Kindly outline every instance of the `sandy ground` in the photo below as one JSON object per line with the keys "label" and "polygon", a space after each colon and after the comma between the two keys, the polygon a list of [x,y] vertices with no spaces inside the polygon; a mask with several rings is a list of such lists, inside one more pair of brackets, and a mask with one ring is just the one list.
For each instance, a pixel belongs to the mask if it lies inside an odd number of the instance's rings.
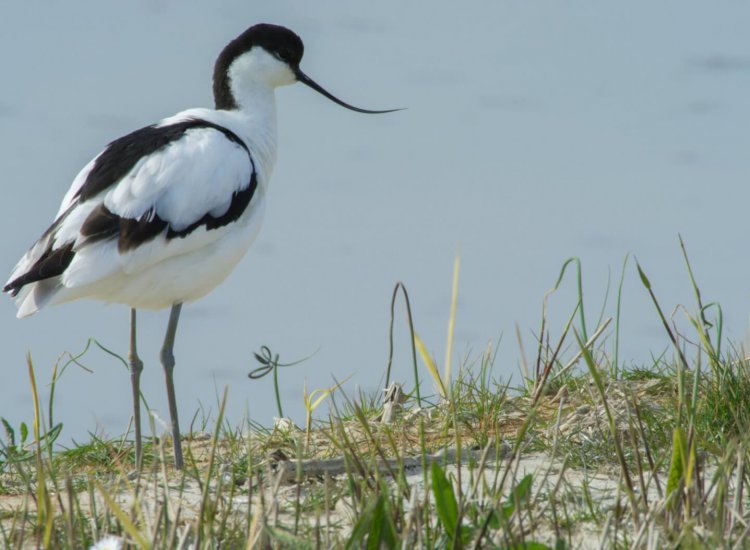
{"label": "sandy ground", "polygon": [[[616,470],[586,471],[566,467],[562,462],[542,453],[525,454],[512,463],[512,478],[519,480],[528,473],[534,476],[533,491],[536,496],[534,514],[541,525],[530,539],[554,545],[556,530],[544,508],[550,503],[538,497],[555,489],[569,500],[566,508],[576,516],[584,517],[580,512],[586,509],[584,486],[604,517],[626,501],[619,489],[619,477]],[[172,478],[158,473],[142,476],[136,492],[136,480],[123,477],[106,484],[120,506],[127,511],[137,498],[144,517],[157,517],[162,507],[166,507],[166,513],[186,525],[198,516],[204,496],[199,483],[195,480]],[[233,508],[242,514],[262,512],[273,525],[291,526],[295,519],[295,501],[299,498],[303,503],[312,495],[326,490],[335,495],[345,479],[344,475],[307,478],[298,488],[296,484],[285,481],[282,473],[277,471],[264,485],[262,492],[258,483],[247,480],[234,486]],[[318,520],[325,533],[325,525],[340,536],[345,536],[353,525],[353,506],[347,497],[337,496],[333,506],[323,510],[319,518],[312,511],[302,512],[301,521],[313,524]],[[581,519],[573,526],[571,543],[574,548],[599,548],[608,534],[592,519]],[[464,494],[473,494],[478,501],[485,499],[476,464],[470,466],[465,460],[460,469],[456,465],[446,467],[446,475],[460,481]],[[424,476],[420,467],[408,469],[407,481],[413,489],[411,501],[404,504],[407,511],[423,497],[425,488]],[[6,518],[14,510],[28,505],[33,508],[33,502],[28,495],[0,495],[0,514]],[[502,457],[497,461],[487,460],[481,474],[488,485],[492,486],[508,466],[508,458]],[[84,513],[91,510],[88,493],[79,493],[78,498]],[[214,483],[225,483],[221,490],[223,498],[228,498],[230,477],[226,475]],[[208,448],[203,449],[195,444],[195,455],[200,460],[207,459]],[[101,496],[97,496],[97,508],[102,511],[105,505]],[[217,493],[217,488],[214,484],[209,492],[209,498]],[[63,502],[67,502],[67,495],[61,495]]]}
{"label": "sandy ground", "polygon": [[[560,535],[574,548],[596,548],[609,546],[618,535],[612,532],[613,517],[627,511],[628,500],[623,491],[619,467],[602,465],[595,470],[574,468],[567,460],[543,453],[522,453],[518,459],[512,459],[511,446],[503,442],[485,450],[463,449],[460,469],[453,449],[432,455],[432,459],[447,465],[446,474],[461,484],[462,493],[475,502],[488,502],[491,497],[485,494],[486,486],[493,487],[510,468],[502,494],[506,495],[527,473],[533,476],[531,505],[526,512],[536,528],[529,539],[553,545]],[[297,510],[302,509],[299,521],[320,525],[326,536],[344,537],[352,529],[355,508],[345,489],[346,476],[340,460],[323,453],[312,453],[317,459],[304,461],[302,483],[293,483],[297,469],[284,458],[283,452],[270,450],[267,470],[262,477],[232,482],[229,470],[231,464],[222,465],[219,452],[216,462],[225,474],[213,477],[207,494],[209,500],[220,494],[222,500],[232,499],[232,509],[250,521],[252,516],[266,517],[268,525],[294,526]],[[187,527],[199,516],[204,497],[201,482],[161,470],[144,475],[138,480],[131,474],[98,478],[122,509],[127,510],[137,501],[143,518],[156,518],[164,511],[184,527],[179,530],[187,534]],[[585,405],[563,408],[558,394],[539,407],[543,414],[554,415],[564,409],[549,440],[561,437],[583,445],[600,436],[604,413],[601,407]],[[412,488],[410,500],[404,504],[407,512],[424,497],[425,478],[420,459],[415,458],[406,469],[408,485]],[[212,443],[210,434],[201,434],[186,442],[199,471],[207,470]],[[6,526],[13,511],[25,506],[34,507],[33,499],[27,495],[2,494],[0,498],[0,519]],[[633,481],[636,494],[645,490],[648,502],[655,503],[662,499],[661,489],[653,479]],[[503,432],[514,437],[526,414],[521,409],[504,414]],[[83,514],[91,510],[90,495],[84,491],[76,494]],[[320,433],[312,438],[320,437],[320,447],[331,448],[327,439]],[[96,508],[100,511],[107,505],[98,493]],[[609,393],[613,404],[621,400],[617,390]],[[53,496],[53,501],[67,503],[68,495]],[[631,525],[629,541],[637,536],[635,527]],[[402,456],[408,456],[412,452],[405,449]],[[354,441],[362,434],[352,433]],[[404,441],[411,436],[404,431]]]}

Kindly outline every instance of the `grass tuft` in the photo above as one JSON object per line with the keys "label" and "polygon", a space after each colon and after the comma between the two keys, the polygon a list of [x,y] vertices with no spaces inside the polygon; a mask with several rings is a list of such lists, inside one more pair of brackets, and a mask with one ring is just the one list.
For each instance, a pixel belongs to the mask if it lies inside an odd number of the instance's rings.
{"label": "grass tuft", "polygon": [[[705,303],[681,240],[694,305],[677,308],[681,315],[667,319],[657,296],[658,281],[652,281],[638,261],[634,271],[664,328],[664,351],[646,365],[626,366],[618,356],[625,260],[613,315],[607,316],[606,299],[596,324],[585,324],[581,263],[576,258],[566,261],[551,291],[544,296],[540,329],[534,337],[535,358],[527,363],[524,381],[517,388],[496,376],[496,345],[456,362],[450,350],[456,315],[457,264],[454,279],[446,367],[453,361],[453,375],[439,374],[438,395],[421,393],[416,358],[419,345],[405,287],[399,283],[393,293],[392,312],[399,289],[405,298],[414,373],[391,373],[392,353],[385,378],[390,391],[348,394],[344,383],[303,395],[309,413],[304,430],[282,420],[271,428],[250,420],[233,427],[222,417],[228,394],[217,400],[218,418],[194,418],[194,424],[213,430],[184,437],[186,469],[173,471],[169,441],[153,435],[146,445],[142,470],[135,471],[133,443],[125,436],[110,440],[92,433],[89,440],[64,448],[59,443],[63,426],[54,422],[54,409],[40,410],[35,369],[29,357],[28,368],[33,400],[29,421],[15,426],[4,420],[0,448],[0,547],[86,548],[106,539],[129,548],[577,548],[582,546],[642,548],[718,546],[740,548],[750,545],[750,475],[750,362],[743,349],[723,340],[722,312],[718,304]],[[576,304],[559,334],[552,334],[547,315],[552,296],[562,284],[568,267],[575,267]],[[279,357],[266,349],[259,356],[262,372],[277,372]],[[78,354],[53,373],[49,403],[53,403],[55,383]],[[330,406],[328,414],[313,418],[324,402]]]}

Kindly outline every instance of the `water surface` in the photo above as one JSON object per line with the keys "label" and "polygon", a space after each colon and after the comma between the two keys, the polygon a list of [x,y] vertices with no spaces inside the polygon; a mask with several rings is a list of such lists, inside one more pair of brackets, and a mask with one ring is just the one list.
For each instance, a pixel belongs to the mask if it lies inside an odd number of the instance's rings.
{"label": "water surface", "polygon": [[[302,366],[282,372],[282,395],[287,413],[301,419],[303,382],[318,388],[352,375],[346,389],[376,390],[386,364],[390,292],[399,279],[410,289],[418,332],[442,364],[453,258],[460,252],[462,264],[455,350],[459,358],[501,338],[496,373],[520,382],[515,327],[519,326],[530,354],[543,298],[567,256],[583,260],[587,316],[592,323],[599,315],[610,274],[614,285],[626,254],[637,254],[667,312],[693,299],[676,238],[684,235],[705,300],[722,302],[728,334],[738,342],[744,338],[750,304],[747,223],[750,128],[750,37],[747,32],[749,5],[638,1],[616,6],[581,2],[479,2],[469,6],[442,1],[425,4],[388,1],[358,6],[316,1],[314,8],[286,1],[272,3],[175,1],[118,3],[89,2],[5,5],[0,20],[0,164],[3,180],[1,262],[6,272],[48,224],[75,173],[111,139],[184,108],[211,105],[211,64],[225,43],[253,23],[264,21],[288,25],[306,40],[305,71],[343,99],[368,108],[409,107],[405,112],[375,117],[346,112],[302,86],[279,90],[279,160],[272,181],[266,222],[258,242],[228,281],[205,299],[185,308],[178,336],[176,383],[184,426],[197,409],[216,410],[216,395],[230,386],[229,417],[237,420],[245,413],[266,425],[276,413],[270,379],[250,383],[246,373],[257,365],[251,353],[266,344],[286,361],[318,352]],[[85,301],[51,309],[19,322],[9,299],[0,301],[3,360],[0,414],[15,424],[33,417],[24,355],[31,350],[40,382],[49,381],[54,362],[64,351],[79,352],[91,336],[123,356],[127,349],[127,308]],[[71,366],[58,385],[55,409],[69,439],[97,429],[114,436],[124,430],[130,410],[129,379],[123,365],[97,350],[83,359],[93,373]],[[666,347],[664,332],[631,266],[624,281],[621,356],[639,365]],[[161,369],[157,360],[168,312],[142,314],[140,340],[146,398],[160,416],[167,417]],[[554,332],[576,303],[571,280],[549,305]],[[396,377],[411,383],[404,325],[399,315],[401,346],[397,351]]]}

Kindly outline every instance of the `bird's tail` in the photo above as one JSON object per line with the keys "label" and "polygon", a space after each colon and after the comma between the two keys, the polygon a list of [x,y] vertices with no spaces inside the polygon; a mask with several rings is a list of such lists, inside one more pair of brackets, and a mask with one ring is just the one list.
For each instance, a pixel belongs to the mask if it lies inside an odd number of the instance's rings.
{"label": "bird's tail", "polygon": [[17,317],[22,318],[30,316],[51,303],[55,303],[54,299],[62,287],[59,277],[43,280],[25,286],[19,291],[15,298],[15,303],[18,308]]}

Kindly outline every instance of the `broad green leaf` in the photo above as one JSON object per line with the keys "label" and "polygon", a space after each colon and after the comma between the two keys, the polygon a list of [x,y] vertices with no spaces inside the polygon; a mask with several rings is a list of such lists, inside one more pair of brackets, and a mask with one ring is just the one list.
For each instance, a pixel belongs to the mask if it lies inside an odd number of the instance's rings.
{"label": "broad green leaf", "polygon": [[352,531],[346,543],[345,548],[347,550],[362,548],[365,535],[369,531],[373,511],[368,509],[361,514],[352,529]]}
{"label": "broad green leaf", "polygon": [[531,495],[531,490],[533,478],[532,474],[527,474],[511,492],[506,499],[506,503],[502,508],[503,514],[506,519],[510,518],[510,517],[516,509],[516,504],[523,504],[528,501]]}
{"label": "broad green leaf", "polygon": [[381,493],[375,503],[366,546],[367,550],[379,550],[384,529],[384,523],[383,496]]}
{"label": "broad green leaf", "polygon": [[527,474],[521,480],[508,497],[508,501],[513,503],[517,502],[521,504],[528,502],[531,496],[531,490],[533,478],[532,474]]}
{"label": "broad green leaf", "polygon": [[439,464],[433,461],[431,468],[431,474],[432,488],[439,520],[443,526],[449,539],[453,540],[458,525],[458,507],[453,488]]}
{"label": "broad green leaf", "polygon": [[680,428],[675,428],[673,432],[673,443],[672,454],[667,483],[667,497],[679,487],[681,479],[683,479],[685,473],[684,448],[682,433]]}
{"label": "broad green leaf", "polygon": [[388,511],[388,502],[385,494],[380,494],[375,502],[371,503],[362,513],[353,528],[350,536],[345,545],[346,550],[366,548],[376,550],[380,548],[394,548],[396,544],[397,533],[393,520]]}
{"label": "broad green leaf", "polygon": [[500,520],[497,514],[494,510],[490,510],[489,515],[488,526],[492,529],[500,529],[501,525]]}
{"label": "broad green leaf", "polygon": [[692,440],[690,449],[687,457],[685,471],[685,485],[689,487],[691,484],[692,478],[694,474],[696,461],[697,461],[696,439],[695,436]]}

